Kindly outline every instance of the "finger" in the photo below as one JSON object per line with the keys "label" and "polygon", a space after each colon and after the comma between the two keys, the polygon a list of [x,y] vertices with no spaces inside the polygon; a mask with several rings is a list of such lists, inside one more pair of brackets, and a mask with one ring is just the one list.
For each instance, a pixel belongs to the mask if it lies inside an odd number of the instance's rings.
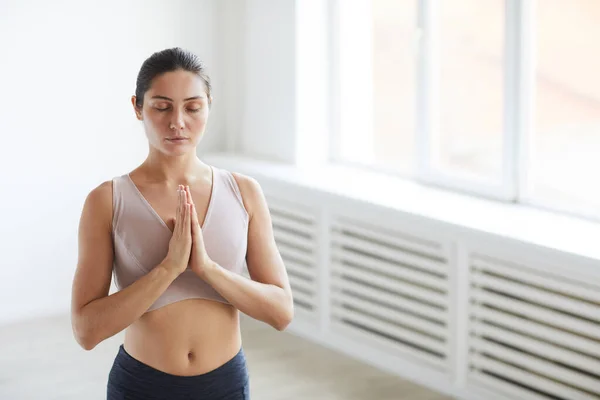
{"label": "finger", "polygon": [[194,205],[193,198],[191,194],[191,189],[190,191],[189,185],[186,185],[184,189],[185,189],[186,194],[187,198],[187,202],[191,205],[190,211],[191,215],[191,219],[190,223],[192,224],[192,228],[193,228],[194,218]]}
{"label": "finger", "polygon": [[195,232],[195,230],[200,228],[198,218],[197,212],[195,208],[195,206],[192,202],[191,215],[192,213],[192,228]]}
{"label": "finger", "polygon": [[193,207],[189,204],[186,204],[186,211],[187,209],[186,216],[185,227],[184,227],[186,235],[191,236],[191,207]]}
{"label": "finger", "polygon": [[176,217],[178,217],[180,213],[180,204],[181,206],[180,197],[180,191],[178,188],[177,193],[177,202],[176,213]]}
{"label": "finger", "polygon": [[191,224],[190,222],[191,228],[191,235],[194,236],[196,232],[196,227],[195,220],[196,222],[195,213],[195,207],[192,203],[190,206],[191,220]]}
{"label": "finger", "polygon": [[187,194],[188,200],[189,203],[194,204],[193,199],[191,194],[191,190],[189,186],[189,185],[185,187],[185,189]]}
{"label": "finger", "polygon": [[185,234],[186,218],[188,218],[188,216],[186,194],[183,186],[181,186],[181,195],[182,219],[182,223],[180,226],[180,232],[183,236]]}
{"label": "finger", "polygon": [[179,185],[179,192],[178,190],[179,196],[179,219],[178,217],[179,223],[177,228],[177,232],[180,236],[183,232],[183,228],[182,226],[184,222],[185,214],[185,204],[183,198],[183,189],[181,185]]}
{"label": "finger", "polygon": [[178,230],[179,225],[181,218],[180,213],[180,208],[181,204],[180,199],[180,191],[178,188],[177,194],[178,198],[175,216],[174,221],[174,227],[173,231],[175,234]]}

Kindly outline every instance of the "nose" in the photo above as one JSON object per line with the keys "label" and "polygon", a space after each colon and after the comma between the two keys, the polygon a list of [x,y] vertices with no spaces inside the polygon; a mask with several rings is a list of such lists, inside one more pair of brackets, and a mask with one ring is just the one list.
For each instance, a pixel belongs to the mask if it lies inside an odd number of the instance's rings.
{"label": "nose", "polygon": [[170,124],[170,129],[177,130],[183,130],[185,126],[183,117],[183,113],[180,111],[177,111],[173,112],[172,117]]}

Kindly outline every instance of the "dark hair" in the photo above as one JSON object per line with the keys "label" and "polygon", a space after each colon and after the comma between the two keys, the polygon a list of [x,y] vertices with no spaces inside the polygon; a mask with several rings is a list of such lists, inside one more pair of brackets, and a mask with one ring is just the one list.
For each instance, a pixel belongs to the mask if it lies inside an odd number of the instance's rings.
{"label": "dark hair", "polygon": [[194,54],[178,47],[176,47],[153,53],[149,58],[145,60],[141,67],[137,77],[135,94],[136,96],[136,106],[140,108],[143,106],[143,99],[145,92],[149,89],[154,78],[164,73],[179,70],[189,71],[198,75],[203,81],[205,85],[208,98],[208,104],[211,105],[211,84],[209,76],[206,73],[204,63]]}

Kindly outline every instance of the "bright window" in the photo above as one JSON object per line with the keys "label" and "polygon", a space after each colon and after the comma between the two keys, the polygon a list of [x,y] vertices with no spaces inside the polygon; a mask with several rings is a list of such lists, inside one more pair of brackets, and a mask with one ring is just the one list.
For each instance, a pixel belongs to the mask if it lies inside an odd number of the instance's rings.
{"label": "bright window", "polygon": [[333,97],[335,114],[332,158],[335,162],[351,164],[413,178],[428,184],[501,200],[525,203],[584,216],[600,217],[600,186],[595,178],[600,168],[600,49],[597,39],[600,34],[600,3],[587,0],[560,1],[466,0],[422,1],[372,0],[338,0],[335,7],[333,76],[337,78]]}

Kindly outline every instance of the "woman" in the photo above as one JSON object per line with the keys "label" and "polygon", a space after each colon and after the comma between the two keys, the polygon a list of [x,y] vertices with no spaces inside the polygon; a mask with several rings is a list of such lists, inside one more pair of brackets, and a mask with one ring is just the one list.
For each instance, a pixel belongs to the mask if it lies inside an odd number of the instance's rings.
{"label": "woman", "polygon": [[[91,350],[100,342],[126,329],[124,342],[120,347],[109,375],[107,389],[108,399],[249,399],[249,379],[240,336],[239,311],[283,331],[293,318],[293,302],[287,274],[273,238],[270,216],[262,190],[254,179],[205,164],[196,156],[196,148],[204,133],[212,101],[210,81],[202,64],[195,55],[178,48],[156,52],[144,62],[138,75],[136,91],[132,101],[136,116],[143,124],[149,144],[149,153],[145,161],[131,172],[101,184],[90,192],[85,201],[79,227],[79,253],[72,294],[72,324],[75,337],[84,349]],[[119,291],[108,296],[112,272]],[[240,275],[246,262],[251,280]]]}

